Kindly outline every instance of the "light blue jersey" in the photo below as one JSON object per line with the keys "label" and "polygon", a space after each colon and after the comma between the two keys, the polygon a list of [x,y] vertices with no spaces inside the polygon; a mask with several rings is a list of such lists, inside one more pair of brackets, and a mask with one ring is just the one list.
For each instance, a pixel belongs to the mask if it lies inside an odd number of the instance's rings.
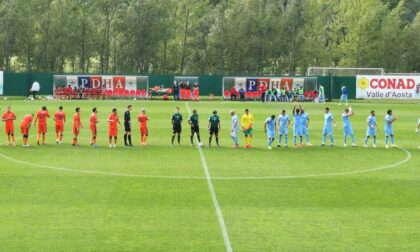
{"label": "light blue jersey", "polygon": [[385,127],[384,125],[385,134],[386,136],[393,135],[393,129],[392,125],[393,117],[392,115],[388,115],[388,113],[385,117]]}
{"label": "light blue jersey", "polygon": [[276,124],[276,120],[271,118],[272,117],[270,117],[266,119],[265,124],[266,122],[267,137],[270,138],[275,138]]}
{"label": "light blue jersey", "polygon": [[239,129],[239,120],[237,115],[236,114],[232,116],[231,121],[232,136],[237,137]]}
{"label": "light blue jersey", "polygon": [[287,135],[288,133],[288,127],[287,127],[290,121],[289,116],[290,115],[284,115],[280,114],[278,118],[279,130],[279,135]]}
{"label": "light blue jersey", "polygon": [[349,116],[347,113],[343,113],[342,116],[343,124],[344,134],[349,135],[353,135],[353,131],[352,126],[350,121]]}
{"label": "light blue jersey", "polygon": [[327,135],[332,135],[333,127],[333,117],[331,112],[329,112],[324,115],[324,126],[323,133]]}
{"label": "light blue jersey", "polygon": [[[301,120],[302,130],[302,134],[306,136],[309,134],[307,125],[308,123],[309,118],[309,114],[305,112],[301,114]],[[308,142],[308,139],[307,140]]]}
{"label": "light blue jersey", "polygon": [[368,126],[366,135],[369,136],[376,136],[376,117],[371,115],[367,118],[367,122]]}
{"label": "light blue jersey", "polygon": [[307,124],[309,117],[308,113],[304,112],[306,113],[302,113],[301,116],[301,122],[302,128],[307,128]]}
{"label": "light blue jersey", "polygon": [[294,136],[302,136],[302,116],[299,114],[294,114],[294,119],[293,126]]}

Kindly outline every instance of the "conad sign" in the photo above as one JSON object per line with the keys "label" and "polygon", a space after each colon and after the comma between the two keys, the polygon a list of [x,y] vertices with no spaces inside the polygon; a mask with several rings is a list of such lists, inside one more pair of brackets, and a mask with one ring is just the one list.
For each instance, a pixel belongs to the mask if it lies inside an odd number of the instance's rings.
{"label": "conad sign", "polygon": [[356,98],[373,99],[420,99],[420,76],[357,76],[356,94]]}

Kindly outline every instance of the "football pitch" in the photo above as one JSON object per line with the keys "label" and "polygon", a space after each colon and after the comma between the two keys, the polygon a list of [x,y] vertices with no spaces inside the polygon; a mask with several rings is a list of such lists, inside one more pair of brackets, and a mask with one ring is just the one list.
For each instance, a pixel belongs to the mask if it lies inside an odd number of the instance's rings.
{"label": "football pitch", "polygon": [[[341,116],[345,107],[332,103],[325,104],[303,103],[311,118],[309,129],[312,147],[292,148],[292,127],[289,127],[289,147],[267,149],[263,126],[266,118],[284,108],[291,115],[292,103],[225,102],[215,101],[194,102],[150,101],[0,101],[1,113],[10,104],[18,119],[15,124],[18,146],[5,146],[6,139],[3,122],[0,129],[0,250],[9,251],[420,251],[420,161],[419,136],[415,133],[420,105],[415,103],[369,103],[359,102],[352,105],[355,114],[351,119],[358,147],[343,147],[343,132]],[[67,116],[63,145],[55,144],[54,122],[48,119],[47,146],[36,146],[35,128],[31,128],[29,148],[22,148],[19,124],[24,115],[36,112],[45,104],[51,115],[62,105]],[[138,122],[133,119],[133,148],[123,147],[123,128],[119,127],[119,147],[108,148],[108,125],[106,120],[113,107],[118,108],[121,122],[127,104],[133,104],[132,118],[136,118],[141,108],[145,108],[150,117],[148,146],[139,146]],[[230,135],[230,110],[234,109],[240,117],[247,107],[255,117],[254,136],[251,149],[245,149],[243,135],[239,137],[241,148],[232,150]],[[330,107],[338,126],[334,129],[335,147],[321,147],[324,106]],[[197,109],[200,117],[200,127],[204,148],[191,147],[189,138],[190,134],[187,118],[191,109]],[[383,128],[386,109],[392,109],[398,118],[394,125],[397,148],[385,149]],[[366,133],[366,119],[372,109],[376,110],[378,125],[378,147],[373,149],[371,140],[368,148],[361,147]],[[221,119],[220,147],[208,147],[208,117],[216,109]],[[170,146],[172,131],[170,117],[178,105],[184,118],[181,145]],[[71,147],[72,134],[71,127],[75,106],[81,108],[83,128],[79,140],[81,147]],[[98,148],[89,146],[90,134],[88,120],[93,107],[98,107]]]}

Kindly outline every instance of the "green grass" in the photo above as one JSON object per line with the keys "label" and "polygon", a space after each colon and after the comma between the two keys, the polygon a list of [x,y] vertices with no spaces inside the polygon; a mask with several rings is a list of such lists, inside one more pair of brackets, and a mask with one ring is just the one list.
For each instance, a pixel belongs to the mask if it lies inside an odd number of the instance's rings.
{"label": "green grass", "polygon": [[[222,121],[221,148],[202,148],[221,209],[232,246],[234,251],[420,251],[420,159],[419,138],[414,132],[418,117],[419,105],[406,103],[354,103],[355,114],[352,120],[358,144],[361,145],[366,131],[365,120],[371,109],[377,110],[379,148],[342,148],[342,123],[340,118],[343,108],[334,103],[328,104],[338,124],[335,133],[336,148],[320,147],[324,104],[304,104],[311,118],[310,131],[312,147],[267,150],[263,125],[264,119],[284,108],[290,113],[292,104],[233,103],[216,101],[210,102],[189,103],[189,107],[199,111],[203,143],[208,141],[207,118],[214,109],[218,110]],[[31,148],[0,146],[0,249],[5,251],[226,251],[224,242],[198,150],[189,146],[189,129],[185,123],[188,116],[186,104],[182,102],[132,101],[135,116],[143,106],[151,118],[149,125],[149,146],[138,147],[138,124],[134,122],[134,148],[126,148],[121,145],[123,133],[120,127],[120,146],[114,150],[107,147],[107,116],[113,107],[117,107],[121,118],[128,101],[53,101],[37,102],[10,100],[0,102],[1,109],[10,104],[20,120],[15,124],[16,130],[24,114],[35,112],[45,103],[52,114],[59,105],[63,105],[70,120],[76,106],[81,106],[84,126],[80,138],[81,148],[71,147],[71,120],[66,125],[65,144],[56,146],[53,128],[53,121],[49,120],[48,146],[35,146],[35,128],[31,132]],[[255,135],[252,149],[232,149],[229,134],[230,121],[229,110],[234,109],[241,115],[244,108],[249,108],[255,116]],[[404,148],[384,149],[383,144],[383,119],[387,108],[392,108],[399,119],[395,124],[396,143]],[[180,107],[185,119],[181,146],[170,147],[171,128],[170,117],[176,105]],[[88,117],[93,106],[99,107],[99,147],[95,149],[89,146]],[[386,167],[406,161],[388,169],[362,173],[353,172]],[[0,140],[4,145],[5,137],[2,124]],[[339,173],[344,175],[323,176]],[[245,142],[241,135],[241,146]]]}

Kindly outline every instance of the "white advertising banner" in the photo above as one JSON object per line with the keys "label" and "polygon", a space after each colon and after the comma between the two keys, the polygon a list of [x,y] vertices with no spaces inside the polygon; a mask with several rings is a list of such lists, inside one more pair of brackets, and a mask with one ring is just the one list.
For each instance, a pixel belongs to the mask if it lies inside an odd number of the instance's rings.
{"label": "white advertising banner", "polygon": [[126,76],[125,79],[125,90],[126,90],[130,91],[137,90],[137,77],[135,76]]}
{"label": "white advertising banner", "polygon": [[356,78],[356,98],[373,99],[420,99],[420,76],[386,76],[382,75],[376,76],[370,75],[364,76],[359,74]]}
{"label": "white advertising banner", "polygon": [[245,91],[246,87],[246,78],[235,78],[235,88],[238,92],[242,87]]}
{"label": "white advertising banner", "polygon": [[66,78],[67,82],[67,86],[71,86],[71,88],[78,88],[78,77],[76,76],[67,76]]}

